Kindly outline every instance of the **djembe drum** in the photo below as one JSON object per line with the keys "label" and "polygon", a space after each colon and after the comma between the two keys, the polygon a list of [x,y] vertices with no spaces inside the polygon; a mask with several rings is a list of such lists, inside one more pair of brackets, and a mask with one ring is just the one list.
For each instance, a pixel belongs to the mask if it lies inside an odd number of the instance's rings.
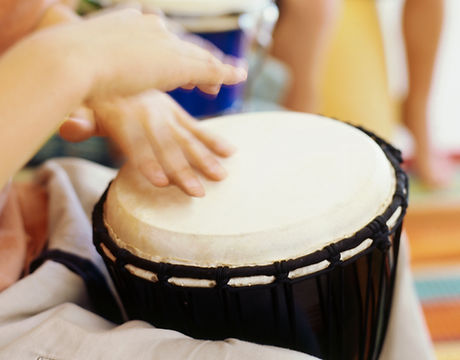
{"label": "djembe drum", "polygon": [[401,160],[399,152],[376,136],[342,122],[315,115],[285,112],[269,112],[227,116],[206,121],[201,125],[227,138],[239,148],[234,156],[223,161],[230,175],[222,183],[203,180],[207,194],[203,199],[185,196],[177,187],[155,188],[135,170],[124,167],[97,204],[93,216],[95,245],[104,259],[130,318],[146,320],[158,327],[178,330],[195,338],[222,339],[233,337],[258,343],[286,347],[329,359],[375,359],[381,350],[390,313],[402,222],[407,203],[407,178],[399,166]]}

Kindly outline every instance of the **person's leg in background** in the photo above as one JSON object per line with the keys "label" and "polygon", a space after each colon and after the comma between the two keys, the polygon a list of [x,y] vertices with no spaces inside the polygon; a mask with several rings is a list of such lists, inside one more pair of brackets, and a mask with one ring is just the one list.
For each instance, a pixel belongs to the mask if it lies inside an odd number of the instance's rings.
{"label": "person's leg in background", "polygon": [[430,94],[437,52],[443,24],[444,12],[444,0],[427,0],[423,1],[411,0],[406,0],[404,5],[403,20],[403,31],[406,49],[409,79],[409,88],[408,95],[403,107],[403,121],[413,135],[415,146],[415,159],[416,171],[422,182],[431,187],[437,187],[447,184],[450,179],[450,172],[446,160],[436,155],[430,136],[429,121],[428,122]]}
{"label": "person's leg in background", "polygon": [[272,54],[285,63],[290,68],[292,79],[289,89],[285,97],[283,105],[292,110],[317,113],[319,104],[319,91],[322,69],[329,44],[342,0],[281,0],[280,5],[280,18],[275,30],[273,43]]}

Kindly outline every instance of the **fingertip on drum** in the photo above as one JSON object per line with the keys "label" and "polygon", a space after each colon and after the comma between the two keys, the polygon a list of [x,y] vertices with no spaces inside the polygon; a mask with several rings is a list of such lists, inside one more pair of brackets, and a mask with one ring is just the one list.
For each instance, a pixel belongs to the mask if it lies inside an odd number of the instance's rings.
{"label": "fingertip on drum", "polygon": [[204,188],[200,182],[198,180],[194,179],[189,179],[185,181],[184,182],[180,188],[188,195],[194,197],[203,197],[205,196],[205,192]]}
{"label": "fingertip on drum", "polygon": [[217,143],[213,149],[214,152],[220,156],[225,157],[229,157],[233,155],[233,154],[237,152],[237,147],[223,140],[221,142]]}
{"label": "fingertip on drum", "polygon": [[203,171],[208,178],[215,181],[220,181],[226,178],[228,174],[227,175],[227,171],[218,163],[216,162],[211,165],[207,166]]}
{"label": "fingertip on drum", "polygon": [[149,182],[153,185],[157,187],[163,187],[167,186],[171,183],[170,182],[168,178],[160,166],[147,166],[147,164],[143,164],[138,167],[139,170]]}

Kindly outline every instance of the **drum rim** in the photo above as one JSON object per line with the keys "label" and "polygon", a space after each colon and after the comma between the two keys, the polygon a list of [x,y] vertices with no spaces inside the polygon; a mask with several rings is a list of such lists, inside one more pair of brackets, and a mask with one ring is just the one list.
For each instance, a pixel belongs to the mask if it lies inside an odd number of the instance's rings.
{"label": "drum rim", "polygon": [[[391,202],[382,214],[375,217],[371,222],[351,236],[341,239],[314,252],[294,259],[282,260],[269,264],[231,267],[226,266],[202,267],[191,265],[157,262],[142,258],[134,254],[127,249],[119,247],[110,236],[103,219],[103,208],[111,183],[107,187],[104,193],[96,204],[92,213],[93,231],[93,241],[99,253],[105,260],[111,262],[120,267],[131,265],[141,270],[151,272],[154,277],[151,281],[167,281],[171,278],[213,281],[211,285],[201,287],[226,286],[231,279],[267,276],[276,279],[296,279],[314,275],[326,270],[331,270],[340,264],[344,264],[364,255],[376,247],[384,251],[391,246],[388,237],[402,226],[402,221],[408,205],[408,177],[401,167],[402,157],[400,151],[378,136],[362,127],[348,124],[360,130],[366,134],[379,145],[395,171],[396,187]],[[319,264],[325,261],[330,263],[309,273],[293,278],[289,276],[291,271]],[[371,244],[345,260],[341,260],[341,253],[355,249],[369,239],[373,240]],[[107,249],[111,256],[104,251],[103,246]],[[393,218],[400,209],[396,219]],[[259,283],[264,285],[268,283]]]}

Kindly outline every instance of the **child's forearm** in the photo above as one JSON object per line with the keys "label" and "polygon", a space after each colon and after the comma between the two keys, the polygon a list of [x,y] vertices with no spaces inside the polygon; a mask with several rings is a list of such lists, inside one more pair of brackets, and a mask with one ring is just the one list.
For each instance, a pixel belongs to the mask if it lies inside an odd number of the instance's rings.
{"label": "child's forearm", "polygon": [[59,125],[68,113],[82,102],[91,84],[91,78],[90,71],[84,72],[79,69],[69,47],[44,41],[39,37],[32,37],[20,43],[0,58],[0,153],[2,158],[0,169],[0,189],[7,181],[34,153],[46,140]]}

